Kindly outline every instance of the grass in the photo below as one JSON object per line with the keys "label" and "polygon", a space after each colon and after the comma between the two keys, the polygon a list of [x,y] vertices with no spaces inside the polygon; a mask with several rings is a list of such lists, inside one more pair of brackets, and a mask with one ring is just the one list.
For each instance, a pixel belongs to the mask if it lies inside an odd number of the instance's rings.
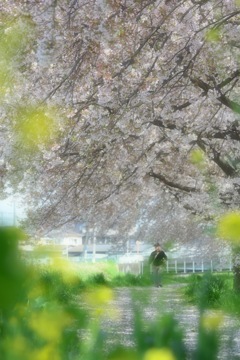
{"label": "grass", "polygon": [[184,291],[184,293],[186,300],[193,304],[198,306],[200,309],[209,308],[220,309],[228,313],[240,315],[239,298],[239,294],[236,293],[233,288],[233,273],[229,272],[225,272],[221,273],[214,273],[194,274],[189,276]]}
{"label": "grass", "polygon": [[118,268],[116,263],[108,261],[104,262],[90,263],[77,263],[76,266],[76,270],[83,281],[88,281],[88,279],[97,275],[98,274],[103,274],[103,275],[106,280],[107,281],[111,281],[114,277],[118,275]]}
{"label": "grass", "polygon": [[[117,264],[113,262],[99,262],[97,263],[78,263],[76,266],[76,270],[81,278],[86,284],[91,285],[100,285],[104,284],[112,287],[145,286],[152,286],[152,279],[148,265],[144,266],[143,274],[136,274],[119,272]],[[163,271],[162,276],[163,282],[164,284],[187,283],[187,276],[176,275],[175,273],[170,274]]]}

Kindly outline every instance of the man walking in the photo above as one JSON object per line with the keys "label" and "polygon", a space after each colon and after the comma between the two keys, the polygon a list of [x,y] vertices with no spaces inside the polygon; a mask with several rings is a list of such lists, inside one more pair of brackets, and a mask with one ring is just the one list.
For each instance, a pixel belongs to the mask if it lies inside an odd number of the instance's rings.
{"label": "man walking", "polygon": [[158,243],[153,246],[155,246],[155,250],[150,254],[149,260],[149,264],[150,264],[153,276],[153,280],[156,287],[162,287],[161,280],[161,275],[160,273],[161,265],[162,267],[167,259],[167,257],[165,253],[162,249],[159,243]]}

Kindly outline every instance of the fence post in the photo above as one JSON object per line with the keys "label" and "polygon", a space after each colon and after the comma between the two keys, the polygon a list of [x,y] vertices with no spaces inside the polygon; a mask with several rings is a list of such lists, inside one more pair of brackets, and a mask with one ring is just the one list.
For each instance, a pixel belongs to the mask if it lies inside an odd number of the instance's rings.
{"label": "fence post", "polygon": [[213,272],[213,262],[211,258],[211,272]]}
{"label": "fence post", "polygon": [[169,271],[169,262],[167,260],[166,265],[167,274]]}
{"label": "fence post", "polygon": [[184,259],[184,273],[186,273],[186,261]]}
{"label": "fence post", "polygon": [[177,273],[178,272],[177,267],[177,260],[175,260],[175,272]]}
{"label": "fence post", "polygon": [[202,259],[202,272],[204,272],[204,261]]}
{"label": "fence post", "polygon": [[195,273],[195,262],[193,260],[192,265],[192,272]]}

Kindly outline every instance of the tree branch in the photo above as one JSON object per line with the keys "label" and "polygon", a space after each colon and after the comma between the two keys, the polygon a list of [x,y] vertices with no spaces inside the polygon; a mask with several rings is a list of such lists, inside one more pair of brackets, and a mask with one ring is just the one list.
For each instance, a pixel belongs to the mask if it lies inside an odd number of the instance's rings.
{"label": "tree branch", "polygon": [[234,101],[233,101],[228,98],[223,94],[222,94],[216,99],[218,100],[224,105],[232,110],[232,111],[237,113],[240,114],[240,104]]}
{"label": "tree branch", "polygon": [[229,84],[229,83],[240,75],[240,71],[239,69],[235,71],[232,75],[233,76],[230,76],[217,85],[218,88],[221,88]]}
{"label": "tree branch", "polygon": [[198,190],[194,187],[188,186],[183,185],[167,179],[166,177],[159,173],[158,174],[151,170],[148,174],[149,176],[154,178],[157,179],[163,183],[167,186],[173,188],[178,189],[182,191],[189,192],[195,192]]}
{"label": "tree branch", "polygon": [[150,123],[156,126],[172,130],[176,129],[176,125],[172,123],[168,124],[165,124],[160,116],[159,118],[155,119],[151,122]]}
{"label": "tree branch", "polygon": [[[225,174],[226,175],[230,177],[234,175],[235,175],[235,170],[232,166],[225,162],[220,158],[220,153],[214,149],[212,146],[210,147],[213,154],[213,159],[212,159]],[[197,142],[198,145],[208,156],[206,146],[203,140],[202,139],[198,139]]]}

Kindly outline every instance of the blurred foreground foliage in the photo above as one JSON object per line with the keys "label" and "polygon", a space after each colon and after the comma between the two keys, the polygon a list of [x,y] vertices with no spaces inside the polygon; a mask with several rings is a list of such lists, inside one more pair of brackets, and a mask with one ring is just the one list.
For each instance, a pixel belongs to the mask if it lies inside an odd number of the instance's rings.
{"label": "blurred foreground foliage", "polygon": [[[187,349],[185,343],[185,333],[173,314],[164,311],[164,307],[153,321],[145,323],[143,310],[146,303],[151,301],[146,290],[146,298],[139,299],[139,292],[134,292],[134,285],[140,286],[139,278],[129,274],[112,282],[102,273],[92,275],[86,280],[82,280],[81,273],[74,267],[63,259],[53,258],[51,263],[42,266],[26,261],[18,247],[18,241],[24,238],[24,234],[16,228],[0,228],[0,359],[9,360],[26,360],[30,359],[45,360],[96,360],[157,360],[216,359],[219,353],[220,343],[219,330],[223,321],[223,314],[209,314],[205,311],[211,303],[218,299],[217,294],[221,294],[225,284],[223,280],[207,278],[200,280],[201,286],[195,278],[197,284],[192,291],[192,296],[197,291],[198,306],[195,310],[200,312],[198,328],[197,341],[194,349]],[[131,337],[135,346],[123,344],[116,334],[108,333],[103,326],[103,319],[114,321],[119,315],[114,304],[114,292],[112,287],[126,284],[133,285],[132,297],[133,315],[133,333]],[[189,284],[193,283],[190,276]]]}
{"label": "blurred foreground foliage", "polygon": [[79,353],[81,343],[78,340],[78,331],[85,326],[86,320],[86,312],[81,309],[73,302],[74,296],[82,289],[78,285],[77,280],[66,283],[60,272],[47,270],[43,271],[37,267],[30,265],[26,265],[21,258],[21,254],[18,250],[18,240],[22,238],[23,234],[18,230],[14,228],[0,228],[0,287],[1,291],[0,302],[0,358],[8,360],[47,359],[68,359],[72,358]]}

